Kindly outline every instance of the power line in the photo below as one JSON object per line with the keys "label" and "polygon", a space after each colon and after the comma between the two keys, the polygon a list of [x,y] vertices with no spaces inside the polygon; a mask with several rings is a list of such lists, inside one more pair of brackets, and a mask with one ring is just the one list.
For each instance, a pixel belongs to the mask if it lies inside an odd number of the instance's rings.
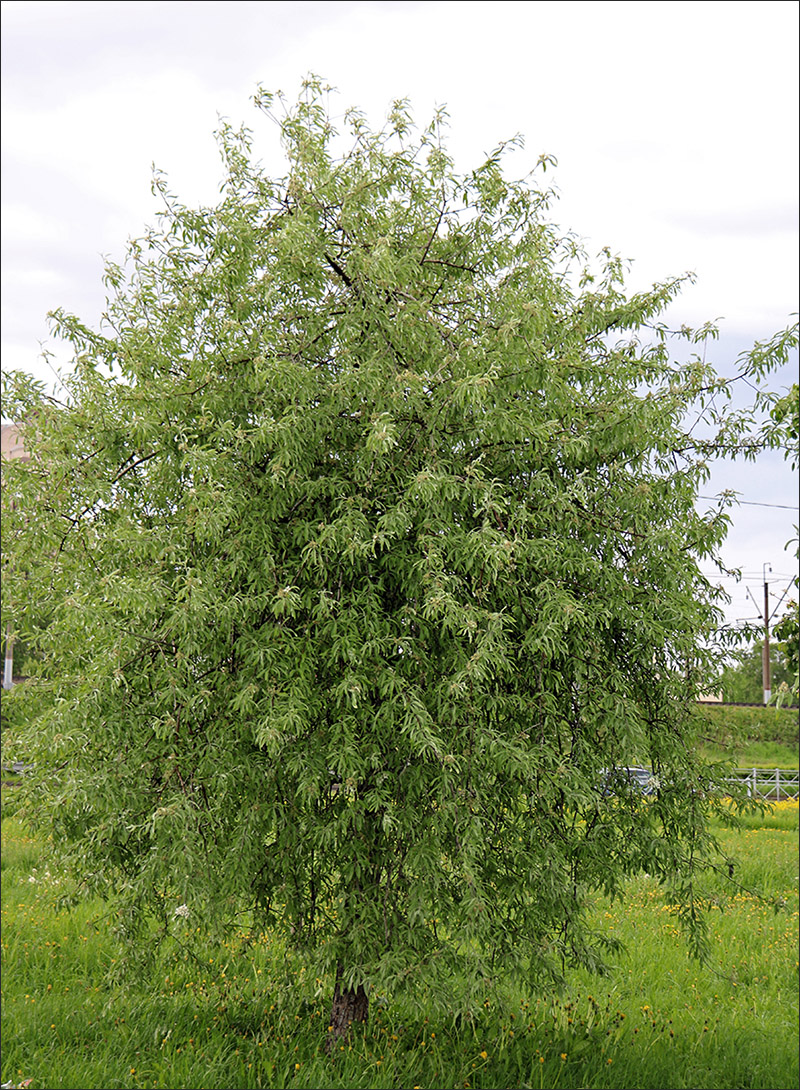
{"label": "power line", "polygon": [[[769,503],[754,501],[735,500],[738,505],[760,506],[763,507],[785,509],[795,511],[800,510],[798,506]],[[698,495],[698,499],[708,500],[712,501],[721,499],[718,497],[714,497]]]}
{"label": "power line", "polygon": [[[743,583],[749,580],[751,581],[757,579],[761,582],[760,573],[743,573],[739,574],[702,571],[699,573],[711,581],[725,579],[732,579],[739,583]],[[777,583],[790,582],[794,580],[795,576],[791,575],[781,575],[776,577],[773,581]]]}

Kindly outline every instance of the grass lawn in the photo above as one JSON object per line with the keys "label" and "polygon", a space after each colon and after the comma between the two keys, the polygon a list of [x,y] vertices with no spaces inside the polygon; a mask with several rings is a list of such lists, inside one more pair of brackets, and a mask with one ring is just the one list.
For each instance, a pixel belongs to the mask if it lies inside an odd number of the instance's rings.
{"label": "grass lawn", "polygon": [[562,996],[510,993],[502,1002],[487,994],[482,1017],[470,1026],[431,1016],[423,994],[387,1005],[374,996],[370,1023],[331,1059],[322,1052],[331,983],[309,979],[302,965],[288,959],[268,937],[254,947],[242,944],[208,951],[207,964],[186,963],[146,994],[108,986],[104,972],[118,954],[102,904],[88,905],[69,913],[56,909],[60,878],[41,869],[39,844],[11,817],[2,824],[2,1082],[31,1080],[30,1089],[132,1087],[185,1088],[283,1087],[626,1088],[789,1088],[798,1086],[798,804],[782,802],[739,832],[720,832],[726,852],[736,858],[734,887],[721,876],[708,885],[707,902],[715,940],[710,964],[702,966],[688,956],[672,909],[655,882],[645,876],[631,882],[625,905],[596,901],[596,923],[627,944],[612,976],[602,979],[574,971]]}

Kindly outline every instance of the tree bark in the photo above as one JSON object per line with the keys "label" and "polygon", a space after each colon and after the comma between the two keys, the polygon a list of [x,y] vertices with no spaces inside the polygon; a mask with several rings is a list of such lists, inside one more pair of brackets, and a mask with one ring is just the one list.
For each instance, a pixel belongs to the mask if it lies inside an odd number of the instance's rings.
{"label": "tree bark", "polygon": [[369,1000],[363,985],[353,989],[344,988],[341,983],[342,967],[341,962],[337,967],[336,980],[331,1010],[328,1035],[325,1047],[326,1052],[330,1053],[341,1040],[349,1035],[351,1025],[355,1022],[367,1023]]}

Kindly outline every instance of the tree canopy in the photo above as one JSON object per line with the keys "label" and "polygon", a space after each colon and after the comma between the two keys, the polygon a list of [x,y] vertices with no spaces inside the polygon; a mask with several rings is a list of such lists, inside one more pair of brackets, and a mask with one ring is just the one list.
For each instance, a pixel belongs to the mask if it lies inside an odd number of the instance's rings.
{"label": "tree canopy", "polygon": [[[707,827],[715,770],[697,768],[688,712],[719,666],[704,641],[720,620],[720,592],[701,570],[723,541],[728,516],[695,503],[715,443],[739,443],[736,421],[717,415],[714,440],[694,437],[697,416],[725,386],[697,348],[713,329],[670,331],[661,318],[686,277],[628,293],[623,262],[607,250],[594,260],[550,220],[545,157],[522,182],[506,177],[503,145],[470,173],[456,172],[441,137],[442,117],[420,131],[401,102],[378,132],[352,111],[337,132],[313,80],[279,118],[280,101],[262,92],[257,104],[281,128],[287,173],[272,178],[253,159],[250,133],[220,127],[225,183],[214,207],[186,208],[156,175],[164,207],[158,224],[107,269],[108,310],[98,331],[59,311],[53,323],[75,352],[62,403],[21,374],[8,377],[5,411],[22,422],[32,461],[4,469],[4,611],[39,648],[38,676],[25,683],[29,727],[12,741],[38,769],[25,788],[34,813],[50,821],[56,848],[73,867],[79,888],[112,896],[133,949],[151,954],[187,913],[204,937],[230,926],[272,929],[357,1006],[369,989],[424,985],[447,1006],[454,972],[480,995],[501,977],[517,974],[532,983],[558,979],[566,962],[598,967],[612,940],[586,924],[590,891],[621,892],[626,876],[644,870],[664,881],[699,943],[695,879],[714,847]],[[653,768],[660,789],[647,805],[624,783],[613,801],[604,792],[603,769],[642,762]],[[787,332],[754,353],[751,372],[766,371],[796,340]]]}

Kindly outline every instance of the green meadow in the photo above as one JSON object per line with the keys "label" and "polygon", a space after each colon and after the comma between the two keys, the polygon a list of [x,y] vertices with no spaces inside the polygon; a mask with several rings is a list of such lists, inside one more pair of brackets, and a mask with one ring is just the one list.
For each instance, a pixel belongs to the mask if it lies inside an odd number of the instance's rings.
{"label": "green meadow", "polygon": [[711,958],[703,965],[689,957],[676,917],[661,888],[645,875],[631,882],[625,902],[611,904],[597,896],[596,925],[626,944],[609,977],[572,972],[561,995],[487,994],[481,1016],[469,1024],[433,1015],[422,994],[388,1003],[373,995],[370,1022],[331,1058],[323,1050],[331,982],[312,979],[267,934],[255,943],[234,939],[225,948],[209,948],[203,961],[185,961],[145,992],[109,985],[107,973],[119,955],[105,906],[95,902],[67,912],[57,907],[62,879],[43,865],[42,845],[11,815],[2,821],[2,1081],[37,1088],[414,1088],[772,1088],[798,1086],[798,805],[784,801],[749,819],[741,830],[718,830],[724,853],[735,860],[731,883],[726,865],[709,881],[705,899],[713,937]]}

